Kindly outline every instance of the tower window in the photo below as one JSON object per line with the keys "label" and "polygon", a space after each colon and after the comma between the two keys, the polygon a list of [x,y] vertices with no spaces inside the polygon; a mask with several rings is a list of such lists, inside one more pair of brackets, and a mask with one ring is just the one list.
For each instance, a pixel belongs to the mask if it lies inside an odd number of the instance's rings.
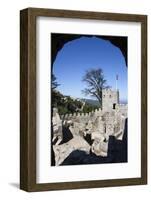
{"label": "tower window", "polygon": [[116,103],[113,104],[113,109],[117,108],[116,107]]}

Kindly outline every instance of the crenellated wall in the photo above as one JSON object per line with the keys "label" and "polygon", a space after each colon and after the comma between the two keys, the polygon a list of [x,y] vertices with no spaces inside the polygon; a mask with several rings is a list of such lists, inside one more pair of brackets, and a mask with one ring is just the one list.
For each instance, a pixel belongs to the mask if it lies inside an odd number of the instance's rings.
{"label": "crenellated wall", "polygon": [[63,120],[67,120],[76,119],[77,118],[78,119],[82,118],[80,119],[86,118],[90,118],[94,116],[100,116],[103,112],[101,108],[97,109],[96,109],[93,111],[88,113],[84,113],[76,112],[78,113],[68,114],[62,115],[59,117]]}
{"label": "crenellated wall", "polygon": [[88,113],[78,113],[68,114],[60,116],[61,119],[64,125],[65,124],[71,122],[83,123],[85,124],[90,122],[88,121],[90,121],[94,123],[98,117],[102,117],[102,119],[106,124],[106,132],[114,133],[112,132],[114,132],[113,128],[115,124],[117,124],[120,120],[122,116],[126,119],[127,117],[127,105],[123,104],[117,104],[116,108],[109,111],[103,110],[100,108]]}

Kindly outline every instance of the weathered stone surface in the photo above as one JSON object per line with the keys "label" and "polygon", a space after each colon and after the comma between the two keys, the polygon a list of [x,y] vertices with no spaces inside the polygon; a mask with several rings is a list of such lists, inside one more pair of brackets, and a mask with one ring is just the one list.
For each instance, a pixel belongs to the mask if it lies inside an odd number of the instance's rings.
{"label": "weathered stone surface", "polygon": [[[111,89],[107,89],[103,91],[103,109],[96,109],[95,111],[88,113],[80,113],[68,114],[60,118],[56,108],[53,112],[53,120],[52,118],[53,126],[53,136],[52,141],[57,140],[53,146],[54,154],[55,152],[55,157],[56,165],[60,165],[73,151],[79,150],[84,152],[89,153],[90,149],[97,156],[103,157],[103,158],[108,156],[108,145],[110,136],[116,139],[118,141],[114,143],[119,145],[123,138],[126,125],[127,115],[127,105],[123,105],[119,104],[119,95],[118,91],[112,91]],[[63,137],[62,126],[68,128],[73,137],[72,139],[64,143]]]}
{"label": "weathered stone surface", "polygon": [[62,129],[62,120],[61,120],[59,115],[58,112],[57,108],[54,108],[53,111],[52,123],[53,127],[53,136],[52,140],[53,142],[57,139],[58,140],[57,143],[58,145],[61,141],[63,136]]}
{"label": "weathered stone surface", "polygon": [[102,99],[103,97],[102,104],[103,110],[108,111],[109,111],[116,108],[116,105],[119,104],[119,92],[117,90],[105,89],[102,91]]}
{"label": "weathered stone surface", "polygon": [[96,154],[98,156],[106,157],[107,156],[108,146],[108,142],[105,142],[98,139],[95,139],[93,143],[91,148],[92,152]]}
{"label": "weathered stone surface", "polygon": [[53,148],[55,155],[55,160],[56,166],[60,165],[65,159],[66,158],[70,155],[69,154],[75,150],[81,150],[87,152],[85,153],[89,153],[90,149],[90,145],[84,140],[85,139],[79,136],[77,136],[75,137],[68,142],[61,145],[54,145]]}

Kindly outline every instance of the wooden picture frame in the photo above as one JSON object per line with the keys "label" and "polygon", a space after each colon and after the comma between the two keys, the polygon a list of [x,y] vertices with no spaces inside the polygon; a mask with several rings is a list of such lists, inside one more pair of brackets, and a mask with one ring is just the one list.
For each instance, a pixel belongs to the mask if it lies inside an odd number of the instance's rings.
{"label": "wooden picture frame", "polygon": [[[31,192],[36,191],[59,190],[71,189],[92,188],[115,186],[136,185],[147,184],[147,16],[145,15],[126,14],[110,13],[97,12],[77,11],[47,9],[35,8],[28,8],[20,11],[20,17],[20,189]],[[79,181],[73,182],[69,182],[47,183],[36,183],[36,19],[40,16],[52,18],[53,17],[60,18],[64,19],[64,18],[88,20],[120,21],[121,22],[137,22],[141,23],[141,177],[137,177],[120,179],[98,180]]]}

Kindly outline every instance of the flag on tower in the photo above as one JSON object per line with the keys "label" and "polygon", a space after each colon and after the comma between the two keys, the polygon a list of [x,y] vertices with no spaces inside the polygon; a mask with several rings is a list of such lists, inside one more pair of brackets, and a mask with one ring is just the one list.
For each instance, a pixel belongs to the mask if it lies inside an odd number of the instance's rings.
{"label": "flag on tower", "polygon": [[117,81],[118,83],[118,77],[119,79],[118,74],[116,74],[116,90],[118,90]]}
{"label": "flag on tower", "polygon": [[118,73],[116,76],[116,80],[118,80],[119,76],[118,78]]}

